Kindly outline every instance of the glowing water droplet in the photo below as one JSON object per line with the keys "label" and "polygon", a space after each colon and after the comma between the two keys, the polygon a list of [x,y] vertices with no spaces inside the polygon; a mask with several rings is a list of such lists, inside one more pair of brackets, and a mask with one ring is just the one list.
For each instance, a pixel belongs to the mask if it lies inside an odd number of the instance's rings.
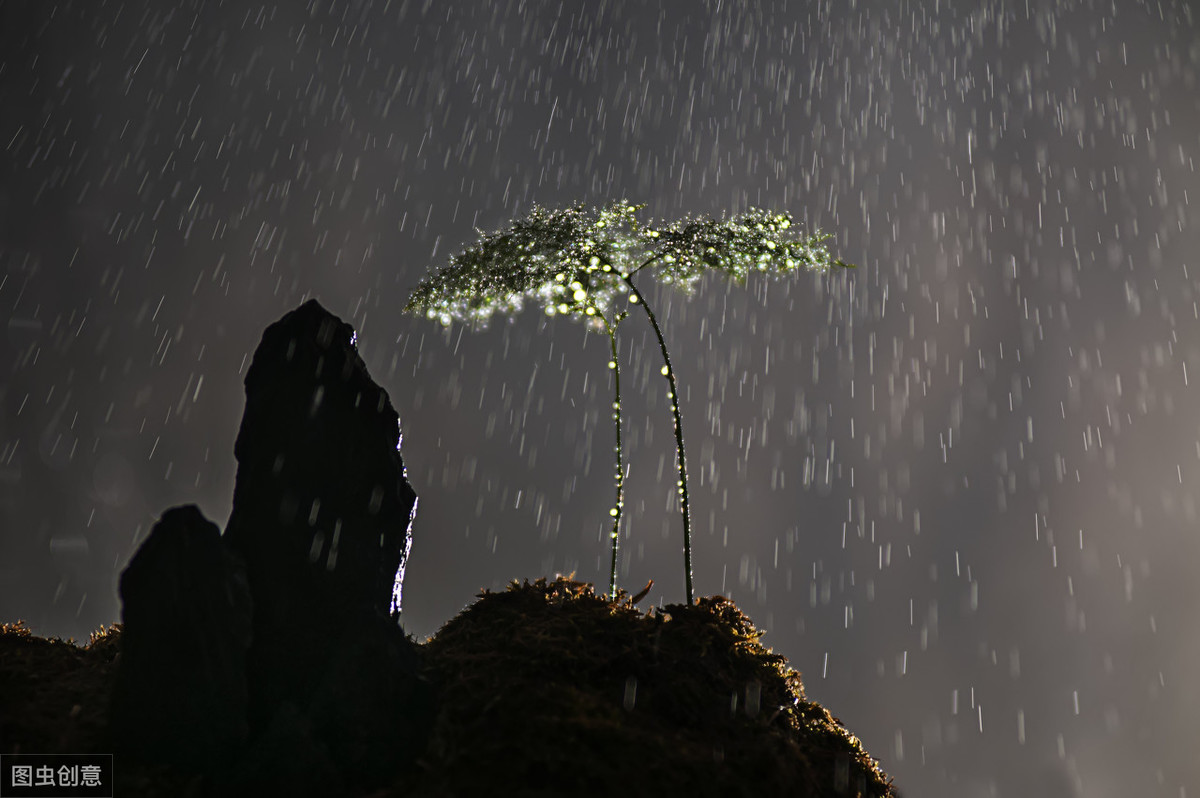
{"label": "glowing water droplet", "polygon": [[747,684],[745,692],[746,693],[744,710],[746,715],[750,717],[755,717],[761,709],[761,683],[754,681]]}
{"label": "glowing water droplet", "polygon": [[625,685],[623,701],[623,706],[626,711],[632,711],[636,705],[637,677],[632,675],[627,678]]}

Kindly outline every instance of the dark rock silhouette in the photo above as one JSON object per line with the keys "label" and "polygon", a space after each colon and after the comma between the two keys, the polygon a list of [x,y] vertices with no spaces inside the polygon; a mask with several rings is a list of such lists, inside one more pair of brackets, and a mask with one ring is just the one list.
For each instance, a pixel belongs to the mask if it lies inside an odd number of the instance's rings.
{"label": "dark rock silhouette", "polygon": [[302,708],[288,699],[278,703],[267,724],[254,735],[246,752],[228,777],[215,780],[213,794],[236,796],[289,795],[298,798],[330,798],[343,795],[365,795],[387,784],[406,784],[417,755],[423,751],[435,709],[430,688],[423,676],[418,650],[390,618],[378,617],[342,627],[331,633],[334,652],[314,692]]}
{"label": "dark rock silhouette", "polygon": [[254,604],[254,641],[250,652],[251,726],[264,726],[282,701],[306,708],[335,652],[337,637],[325,630],[364,624],[397,612],[416,496],[407,481],[398,448],[400,437],[398,416],[385,391],[372,380],[355,348],[353,328],[311,300],[267,328],[246,376],[246,407],[235,448],[238,465],[232,512],[225,536],[227,544],[245,559]]}
{"label": "dark rock silhouette", "polygon": [[193,507],[169,510],[134,557],[121,582],[125,628],[111,715],[114,743],[138,763],[170,763],[207,776],[210,795],[274,794],[327,796],[366,791],[397,780],[421,752],[434,707],[417,648],[398,625],[400,593],[416,501],[399,453],[399,419],[385,391],[373,382],[355,348],[354,329],[311,300],[266,329],[246,377],[247,404],[234,450],[239,464],[231,514],[224,536]]}
{"label": "dark rock silhouette", "polygon": [[299,798],[335,798],[348,794],[343,778],[326,745],[322,743],[312,722],[294,704],[284,701],[276,710],[269,725],[256,735],[237,767],[215,779],[210,794],[242,798],[275,795]]}
{"label": "dark rock silhouette", "polygon": [[120,663],[112,703],[112,731],[119,751],[146,761],[185,765],[201,770],[208,764],[231,761],[247,738],[246,654],[251,634],[251,599],[242,562],[223,545],[218,528],[191,505],[167,510],[121,576],[120,585],[124,619]]}
{"label": "dark rock silhouette", "polygon": [[334,639],[334,653],[308,705],[308,714],[334,759],[344,769],[344,782],[353,795],[384,783],[394,782],[398,764],[405,773],[425,746],[435,709],[431,686],[425,681],[419,650],[390,619],[377,616],[344,626],[338,639]]}

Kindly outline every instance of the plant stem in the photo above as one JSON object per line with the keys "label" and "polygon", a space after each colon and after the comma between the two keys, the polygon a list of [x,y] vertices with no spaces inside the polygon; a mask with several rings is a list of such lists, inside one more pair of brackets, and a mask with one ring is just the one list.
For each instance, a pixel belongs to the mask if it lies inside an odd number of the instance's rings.
{"label": "plant stem", "polygon": [[[626,278],[630,278],[638,272],[647,267],[656,261],[661,257],[660,253],[655,252],[649,257],[626,275],[623,276]],[[626,283],[632,286],[632,283],[629,283],[629,279],[626,279]]]}
{"label": "plant stem", "polygon": [[[690,516],[686,464],[681,415],[679,408],[679,395],[673,369],[664,337],[654,314],[645,299],[627,274],[621,274],[622,279],[629,288],[633,297],[645,310],[659,342],[666,369],[666,374],[670,387],[670,400],[673,417],[677,452],[677,465],[684,531],[685,579],[687,602],[690,606],[694,601]],[[639,269],[647,265],[647,260]]]}
{"label": "plant stem", "polygon": [[610,340],[614,381],[614,396],[613,415],[615,427],[616,451],[616,497],[613,512],[613,526],[611,534],[611,545],[610,598],[615,601],[617,597],[617,575],[620,523],[623,506],[623,483],[624,479],[621,420],[621,401],[618,353],[615,332],[615,324],[610,324],[605,319],[605,331]]}

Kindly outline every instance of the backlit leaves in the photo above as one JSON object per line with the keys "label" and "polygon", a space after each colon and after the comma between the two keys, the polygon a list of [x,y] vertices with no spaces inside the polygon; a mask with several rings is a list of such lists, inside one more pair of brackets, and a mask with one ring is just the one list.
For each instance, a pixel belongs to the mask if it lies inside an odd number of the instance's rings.
{"label": "backlit leaves", "polygon": [[798,234],[790,214],[753,210],[720,220],[702,216],[659,226],[637,220],[640,207],[622,200],[601,208],[586,209],[580,205],[553,211],[536,207],[505,230],[485,235],[417,285],[405,311],[424,314],[446,325],[456,320],[484,327],[495,312],[513,316],[529,301],[537,302],[548,315],[568,315],[603,326],[617,298],[629,290],[625,278],[644,266],[657,265],[660,279],[689,291],[706,270],[718,270],[742,283],[752,271],[779,275],[807,269],[823,270],[847,265],[831,256],[824,242],[831,236]]}
{"label": "backlit leaves", "polygon": [[753,209],[747,212],[719,220],[707,217],[687,219],[650,232],[662,267],[658,278],[690,291],[707,270],[721,271],[742,285],[750,273],[759,272],[779,276],[804,270],[825,270],[850,266],[832,257],[825,243],[832,234],[805,235],[798,233],[790,213],[774,213]]}

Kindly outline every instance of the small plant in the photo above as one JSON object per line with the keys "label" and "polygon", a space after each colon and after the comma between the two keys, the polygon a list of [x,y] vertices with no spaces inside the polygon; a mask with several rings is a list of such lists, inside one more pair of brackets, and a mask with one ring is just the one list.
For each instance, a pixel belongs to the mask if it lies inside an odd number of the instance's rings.
{"label": "small plant", "polygon": [[676,444],[678,481],[684,530],[685,585],[688,604],[694,601],[687,469],[677,385],[667,346],[656,316],[633,281],[634,275],[656,264],[660,281],[691,291],[705,271],[716,270],[743,284],[750,273],[781,275],[806,270],[825,270],[850,266],[831,256],[825,243],[831,235],[796,233],[791,214],[752,210],[721,219],[700,216],[662,225],[638,220],[639,206],[620,200],[602,208],[585,209],[582,205],[554,211],[536,207],[505,230],[485,235],[417,285],[404,311],[422,313],[447,325],[457,321],[484,327],[495,312],[514,316],[528,300],[538,302],[549,316],[561,315],[581,320],[609,337],[611,351],[609,367],[614,373],[613,417],[616,430],[615,504],[612,509],[610,596],[617,596],[616,576],[624,477],[621,426],[620,376],[616,340],[617,327],[628,316],[628,304],[642,305],[658,340],[664,363],[661,372],[668,381]]}

